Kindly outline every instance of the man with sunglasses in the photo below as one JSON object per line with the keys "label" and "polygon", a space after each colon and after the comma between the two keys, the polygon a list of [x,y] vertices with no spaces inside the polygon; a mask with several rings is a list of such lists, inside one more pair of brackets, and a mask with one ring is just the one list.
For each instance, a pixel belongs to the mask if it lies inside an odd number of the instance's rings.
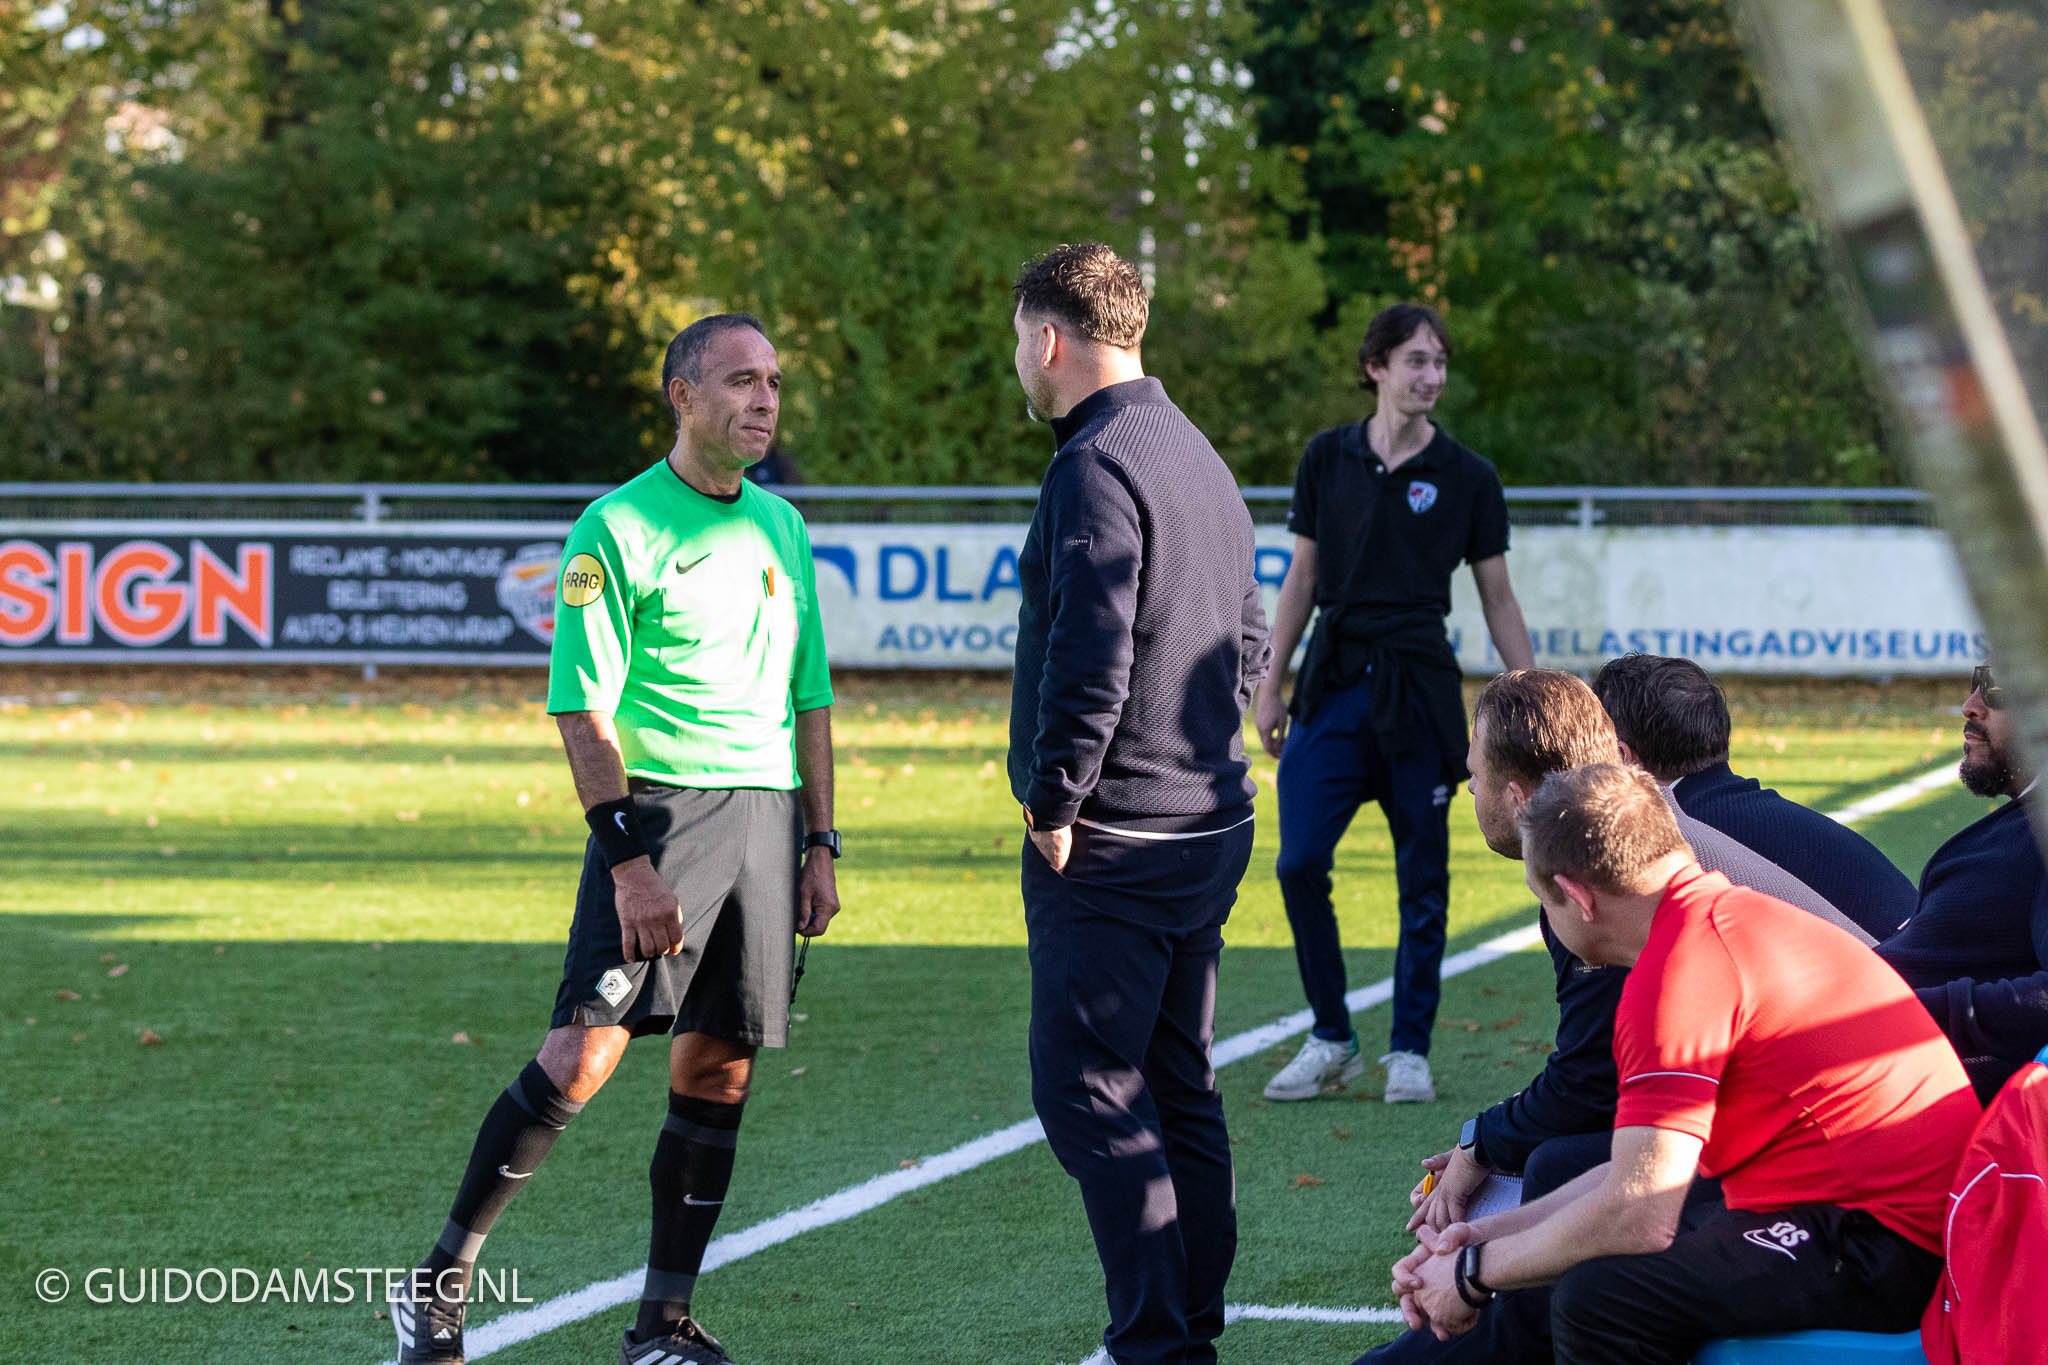
{"label": "man with sunglasses", "polygon": [[1988,665],[1976,668],[1962,713],[1964,753],[1958,776],[1978,796],[2013,798],[1948,840],[1929,860],[1922,875],[1916,913],[1877,950],[1904,977],[1953,1043],[1981,1100],[1987,1099],[2048,1041],[2048,876],[2027,815],[2038,778],[2017,750],[2011,713]]}

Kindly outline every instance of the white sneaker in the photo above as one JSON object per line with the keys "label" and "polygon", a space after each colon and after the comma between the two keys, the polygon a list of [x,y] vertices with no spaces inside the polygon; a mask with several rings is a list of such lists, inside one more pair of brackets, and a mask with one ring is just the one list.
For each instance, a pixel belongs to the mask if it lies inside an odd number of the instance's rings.
{"label": "white sneaker", "polygon": [[1387,1070],[1387,1081],[1383,1097],[1386,1103],[1433,1102],[1437,1098],[1426,1056],[1412,1052],[1397,1051],[1382,1055],[1378,1062]]}
{"label": "white sneaker", "polygon": [[1263,1093],[1269,1099],[1288,1101],[1313,1099],[1328,1084],[1352,1079],[1364,1074],[1365,1065],[1355,1036],[1342,1042],[1324,1040],[1311,1034],[1295,1057],[1266,1086]]}

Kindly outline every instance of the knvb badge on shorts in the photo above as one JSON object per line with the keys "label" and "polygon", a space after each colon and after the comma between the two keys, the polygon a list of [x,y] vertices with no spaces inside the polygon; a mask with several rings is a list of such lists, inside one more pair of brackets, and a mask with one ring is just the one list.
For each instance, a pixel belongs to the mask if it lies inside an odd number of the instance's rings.
{"label": "knvb badge on shorts", "polygon": [[587,553],[578,553],[570,559],[564,568],[560,588],[560,599],[568,605],[579,608],[598,600],[605,587],[605,574],[602,564],[593,556]]}
{"label": "knvb badge on shorts", "polygon": [[630,976],[623,970],[618,968],[611,968],[603,974],[596,987],[597,993],[610,1005],[616,1007],[632,988]]}

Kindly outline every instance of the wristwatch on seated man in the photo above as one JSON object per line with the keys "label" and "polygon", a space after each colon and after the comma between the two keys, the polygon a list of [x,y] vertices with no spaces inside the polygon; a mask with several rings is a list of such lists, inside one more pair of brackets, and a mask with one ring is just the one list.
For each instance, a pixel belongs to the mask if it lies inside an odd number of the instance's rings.
{"label": "wristwatch on seated man", "polygon": [[835,828],[808,834],[804,840],[803,847],[806,855],[811,848],[820,847],[827,849],[835,862],[842,857],[842,846],[840,833]]}
{"label": "wristwatch on seated man", "polygon": [[1462,1128],[1457,1147],[1477,1166],[1484,1170],[1492,1170],[1481,1157],[1478,1145],[1478,1116],[1466,1119]]}

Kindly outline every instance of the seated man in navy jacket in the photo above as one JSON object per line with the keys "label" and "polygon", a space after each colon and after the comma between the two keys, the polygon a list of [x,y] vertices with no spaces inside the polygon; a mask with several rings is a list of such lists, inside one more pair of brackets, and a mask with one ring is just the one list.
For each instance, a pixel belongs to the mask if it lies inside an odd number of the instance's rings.
{"label": "seated man in navy jacket", "polygon": [[1726,834],[1810,884],[1877,941],[1886,938],[1914,912],[1916,897],[1912,882],[1863,836],[1824,815],[1733,773],[1729,766],[1730,716],[1720,687],[1698,664],[1684,658],[1631,654],[1610,661],[1594,676],[1593,687],[1613,721],[1625,756],[1651,773],[1685,814]]}
{"label": "seated man in navy jacket", "polygon": [[1916,913],[1898,932],[1882,942],[1879,952],[1905,979],[1957,1049],[1980,1099],[1987,1102],[2005,1081],[2048,1042],[2048,879],[2027,811],[2038,778],[2020,756],[2004,699],[1987,666],[1976,669],[1963,711],[1964,756],[1958,772],[1965,787],[1978,796],[2014,798],[1952,837],[1929,859],[1922,876]]}

